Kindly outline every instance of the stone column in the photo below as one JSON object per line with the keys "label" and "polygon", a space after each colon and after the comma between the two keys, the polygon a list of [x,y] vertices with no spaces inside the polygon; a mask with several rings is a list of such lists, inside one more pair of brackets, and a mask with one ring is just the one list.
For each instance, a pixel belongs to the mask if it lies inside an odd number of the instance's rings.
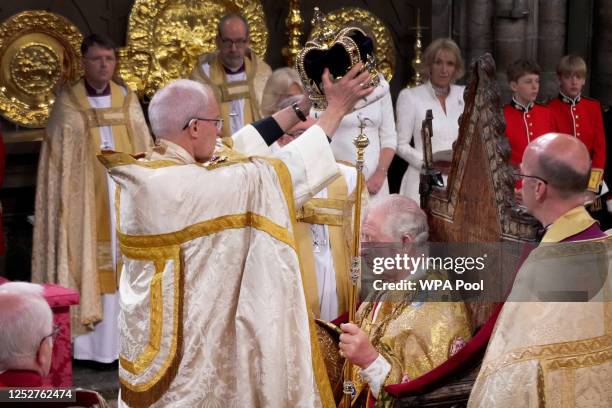
{"label": "stone column", "polygon": [[540,0],[539,5],[539,28],[537,61],[543,71],[540,78],[540,98],[547,99],[556,96],[558,92],[558,84],[556,78],[556,67],[561,57],[565,54],[567,14],[567,0]]}
{"label": "stone column", "polygon": [[463,57],[466,58],[466,50],[469,49],[469,43],[467,37],[467,3],[471,0],[452,0],[452,31],[451,38],[453,38],[458,45],[462,52]]}
{"label": "stone column", "polygon": [[450,29],[452,16],[451,0],[432,0],[431,7],[432,18],[431,19],[431,35],[432,40],[439,38],[450,37],[451,35]]}
{"label": "stone column", "polygon": [[494,43],[495,6],[495,3],[488,0],[470,0],[467,5],[466,26],[467,24],[467,41],[468,47],[464,52],[466,59],[466,66],[468,66],[472,60],[488,52],[493,55]]}
{"label": "stone column", "polygon": [[600,0],[596,11],[597,27],[596,42],[593,63],[589,69],[592,70],[592,84],[590,94],[595,98],[599,99],[603,104],[612,105],[612,0]]}
{"label": "stone column", "polygon": [[496,0],[495,5],[495,43],[494,41],[495,52],[494,56],[497,70],[497,79],[500,85],[503,103],[509,101],[511,93],[507,83],[506,69],[509,64],[514,61],[521,58],[536,58],[537,42],[534,45],[534,33],[537,33],[537,5],[536,0]]}

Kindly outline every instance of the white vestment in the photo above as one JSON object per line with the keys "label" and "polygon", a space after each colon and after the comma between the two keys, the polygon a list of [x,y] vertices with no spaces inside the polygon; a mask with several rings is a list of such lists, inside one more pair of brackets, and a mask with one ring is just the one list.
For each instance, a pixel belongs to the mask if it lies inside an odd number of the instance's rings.
{"label": "white vestment", "polygon": [[[244,99],[236,99],[231,102],[231,108],[229,125],[231,134],[235,134],[237,132],[245,125],[243,116],[244,108]],[[246,71],[242,71],[234,74],[232,73],[226,73],[227,82],[246,81],[247,78]],[[204,72],[210,77],[210,67],[209,63],[203,63],[201,67]]]}
{"label": "white vestment", "polygon": [[[181,147],[165,141],[148,161],[137,161],[125,155],[112,155],[101,158],[120,188],[118,233],[124,261],[120,287],[120,406],[193,407],[199,406],[224,407],[313,407],[330,400],[319,383],[319,367],[309,321],[293,234],[294,208],[300,206],[333,179],[338,171],[324,132],[316,125],[277,155],[282,161],[243,156],[222,148],[208,165],[199,164]],[[268,150],[253,126],[247,126],[234,138],[234,145],[243,149]]]}
{"label": "white vestment", "polygon": [[[320,318],[327,321],[330,321],[338,317],[338,300],[336,282],[336,273],[334,265],[329,234],[327,225],[315,224],[311,224],[311,232],[313,239],[313,249],[316,273],[319,304],[320,304]],[[356,186],[357,180],[357,176],[356,169],[339,163],[338,166],[346,182],[348,190],[347,195],[350,196]],[[327,198],[327,187],[315,195],[314,198]]]}
{"label": "white vestment", "polygon": [[[423,164],[423,146],[421,134],[422,123],[425,118],[427,110],[432,109],[433,118],[432,127],[433,133],[431,141],[433,153],[452,149],[452,145],[458,136],[458,120],[464,109],[464,103],[463,98],[464,86],[450,85],[450,92],[445,101],[446,113],[443,109],[433,90],[430,81],[417,87],[402,90],[398,96],[396,109],[398,141],[397,154],[408,163],[408,167],[402,179],[400,193],[420,203],[419,185],[421,168]],[[414,148],[409,144],[414,142]],[[445,175],[444,182],[448,179]]]}
{"label": "white vestment", "polygon": [[[111,363],[118,359],[119,355],[117,315],[118,315],[119,301],[117,292],[102,295],[103,320],[94,326],[94,330],[75,337],[73,341],[73,358],[81,360],[91,360],[103,363]],[[111,126],[101,126],[100,131],[100,150],[115,150],[115,143]],[[99,109],[111,107],[111,98],[110,94],[106,96],[91,96],[87,98],[92,108]],[[113,265],[117,265],[117,250],[116,235],[111,233],[112,253]],[[108,189],[109,203],[114,203],[115,184],[108,176]],[[109,205],[110,215],[111,231],[115,231],[115,209],[114,205]]]}

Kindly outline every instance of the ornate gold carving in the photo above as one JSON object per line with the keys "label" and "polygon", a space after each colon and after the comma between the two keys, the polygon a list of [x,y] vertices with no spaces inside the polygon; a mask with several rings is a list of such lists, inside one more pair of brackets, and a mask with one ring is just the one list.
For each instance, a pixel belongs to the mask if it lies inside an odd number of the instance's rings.
{"label": "ornate gold carving", "polygon": [[[326,19],[330,26],[334,26],[334,31],[337,32],[339,28],[350,26],[357,27],[361,29],[374,40],[378,71],[381,72],[387,81],[391,81],[396,65],[396,56],[391,34],[386,25],[376,16],[367,10],[356,7],[344,7],[339,9],[325,14]],[[317,33],[317,27],[310,33],[309,38],[313,38]]]}
{"label": "ornate gold carving", "polygon": [[10,70],[11,78],[19,89],[30,96],[34,96],[41,93],[47,93],[53,89],[54,84],[58,82],[61,76],[61,68],[59,59],[52,48],[42,43],[31,43],[22,48],[15,54],[10,62]]}
{"label": "ornate gold carving", "polygon": [[535,241],[538,223],[534,218],[519,211],[515,200],[513,170],[507,161],[510,154],[509,140],[504,136],[504,126],[500,104],[500,91],[495,76],[495,62],[490,54],[486,54],[473,61],[471,66],[472,78],[464,91],[465,109],[459,120],[459,136],[454,145],[452,161],[460,163],[456,166],[452,166],[448,181],[448,186],[444,188],[433,186],[430,194],[426,198],[427,208],[438,217],[453,222],[459,202],[460,190],[467,166],[472,144],[482,145],[490,167],[493,190],[503,239],[515,241]]}
{"label": "ornate gold carving", "polygon": [[4,21],[0,26],[0,113],[9,120],[25,127],[38,128],[45,126],[54,98],[53,92],[66,82],[74,80],[81,75],[79,48],[82,40],[82,35],[72,23],[63,17],[49,12],[36,10],[19,13]]}
{"label": "ornate gold carving", "polygon": [[216,51],[215,40],[218,22],[223,15],[233,12],[241,13],[249,22],[251,48],[258,55],[264,58],[268,42],[268,36],[263,9],[260,2],[256,0],[213,1],[173,0],[136,0],[129,17],[127,39],[127,47],[119,51],[119,73],[129,86],[136,90],[140,97],[151,97],[156,90],[175,79],[188,77],[199,55]]}
{"label": "ornate gold carving", "polygon": [[303,20],[300,13],[299,0],[290,0],[288,15],[285,22],[287,27],[288,45],[282,49],[282,54],[285,58],[286,65],[291,67],[295,65],[296,58],[301,48],[300,39],[303,34],[302,29]]}
{"label": "ornate gold carving", "polygon": [[415,55],[411,62],[414,72],[414,77],[408,85],[408,87],[415,87],[422,84],[423,80],[419,71],[419,68],[422,63],[422,28],[420,24],[420,9],[417,9],[416,25],[415,27],[416,35],[414,49]]}

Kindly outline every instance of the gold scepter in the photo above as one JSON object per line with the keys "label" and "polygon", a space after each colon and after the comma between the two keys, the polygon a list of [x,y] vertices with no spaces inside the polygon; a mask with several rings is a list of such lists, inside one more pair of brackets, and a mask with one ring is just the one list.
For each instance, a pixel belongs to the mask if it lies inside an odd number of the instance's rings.
{"label": "gold scepter", "polygon": [[[363,172],[365,150],[369,144],[369,140],[364,131],[367,121],[373,122],[369,118],[359,119],[359,125],[360,133],[352,140],[357,152],[356,167],[357,177],[353,232],[353,239],[352,258],[350,274],[351,285],[349,288],[348,304],[349,322],[354,322],[355,318],[358,292],[358,284],[361,273],[360,242],[361,198],[364,184],[365,184]],[[352,399],[356,392],[354,384],[352,380],[352,365],[347,359],[344,370],[343,393],[342,406],[345,408],[350,408]]]}

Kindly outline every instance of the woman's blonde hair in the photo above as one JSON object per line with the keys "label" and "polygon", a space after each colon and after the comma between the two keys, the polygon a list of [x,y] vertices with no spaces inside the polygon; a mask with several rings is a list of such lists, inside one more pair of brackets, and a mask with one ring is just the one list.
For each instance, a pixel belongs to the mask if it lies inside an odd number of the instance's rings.
{"label": "woman's blonde hair", "polygon": [[279,110],[279,103],[288,97],[287,90],[294,84],[298,85],[303,92],[303,87],[298,74],[296,70],[288,67],[275,69],[268,79],[264,88],[261,105],[261,112],[264,117],[272,115]]}
{"label": "woman's blonde hair", "polygon": [[440,38],[435,40],[426,48],[422,62],[417,69],[421,75],[425,80],[429,80],[430,76],[430,71],[432,66],[439,51],[443,50],[449,52],[454,55],[456,62],[456,67],[452,82],[453,82],[460,78],[464,75],[464,65],[458,45],[451,38]]}

